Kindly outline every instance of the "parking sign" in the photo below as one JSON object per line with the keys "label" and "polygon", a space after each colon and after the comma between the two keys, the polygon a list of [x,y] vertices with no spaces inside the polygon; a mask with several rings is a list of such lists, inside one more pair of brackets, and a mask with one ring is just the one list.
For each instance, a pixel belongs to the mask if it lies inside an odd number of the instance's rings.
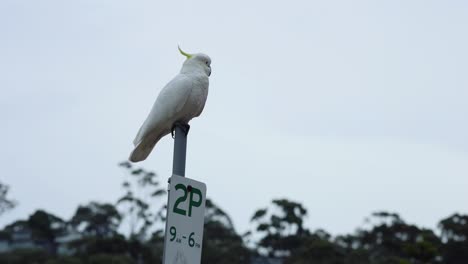
{"label": "parking sign", "polygon": [[201,256],[203,233],[206,196],[206,184],[177,175],[173,175],[170,179],[169,200],[168,205],[164,249],[164,264],[200,264]]}

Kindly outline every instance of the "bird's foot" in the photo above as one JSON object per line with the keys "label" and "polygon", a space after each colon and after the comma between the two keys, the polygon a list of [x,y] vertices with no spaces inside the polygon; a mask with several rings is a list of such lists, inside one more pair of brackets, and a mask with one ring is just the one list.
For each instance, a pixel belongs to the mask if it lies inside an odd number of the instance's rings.
{"label": "bird's foot", "polygon": [[185,123],[177,122],[176,122],[171,129],[171,132],[172,138],[175,138],[175,131],[176,127],[180,128],[183,131],[185,135],[187,135],[190,129],[190,125]]}

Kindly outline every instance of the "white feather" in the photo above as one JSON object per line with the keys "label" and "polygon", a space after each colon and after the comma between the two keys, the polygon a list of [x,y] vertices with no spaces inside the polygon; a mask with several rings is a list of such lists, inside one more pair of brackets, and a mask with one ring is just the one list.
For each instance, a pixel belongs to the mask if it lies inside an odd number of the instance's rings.
{"label": "white feather", "polygon": [[208,77],[211,72],[210,65],[211,61],[207,55],[201,54],[197,54],[185,61],[180,73],[171,80],[160,92],[147,118],[139,130],[136,137],[133,142],[135,147],[130,156],[129,161],[136,162],[146,159],[156,144],[161,138],[170,133],[172,128],[176,122],[187,123],[193,118],[200,115],[204,107],[207,98],[209,82]]}

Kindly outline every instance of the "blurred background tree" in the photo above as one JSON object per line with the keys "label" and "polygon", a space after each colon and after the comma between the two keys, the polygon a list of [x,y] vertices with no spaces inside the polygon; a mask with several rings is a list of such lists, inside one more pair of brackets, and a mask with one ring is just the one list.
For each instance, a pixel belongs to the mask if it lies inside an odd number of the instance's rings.
{"label": "blurred background tree", "polygon": [[453,215],[440,221],[439,226],[441,230],[441,239],[445,242],[442,248],[444,263],[453,264],[457,264],[468,263],[468,215],[453,214]]}
{"label": "blurred background tree", "polygon": [[[157,174],[153,172],[149,172],[141,168],[135,169],[130,162],[125,161],[118,165],[127,171],[128,178],[121,184],[124,191],[123,196],[118,199],[117,206],[123,210],[122,214],[127,220],[129,224],[130,234],[130,238],[142,241],[146,240],[149,236],[148,231],[159,219],[161,223],[160,228],[162,228],[165,214],[165,204],[167,199],[165,195],[166,191],[164,187],[160,187]],[[151,205],[160,205],[158,206],[153,206]]]}
{"label": "blurred background tree", "polygon": [[13,200],[12,200],[7,197],[9,189],[9,186],[6,185],[1,182],[0,183],[0,216],[7,211],[13,209],[16,205],[17,203]]}
{"label": "blurred background tree", "polygon": [[382,212],[375,212],[371,217],[366,219],[367,223],[374,222],[369,229],[359,229],[355,235],[342,236],[337,238],[337,243],[344,248],[346,253],[355,252],[360,253],[358,255],[367,257],[366,263],[440,263],[441,257],[441,241],[433,231],[405,223],[403,219],[396,213]]}
{"label": "blurred background tree", "polygon": [[[374,213],[364,221],[364,225],[352,233],[334,237],[324,230],[311,231],[304,224],[309,211],[301,204],[287,199],[274,199],[269,206],[256,210],[251,217],[253,230],[243,235],[236,232],[233,221],[227,212],[210,199],[206,199],[205,221],[202,254],[202,263],[219,264],[243,263],[254,264],[433,264],[439,263],[456,264],[468,263],[468,215],[454,214],[440,221],[438,226],[440,231],[439,236],[432,230],[407,223],[397,214],[383,211]],[[166,185],[161,185],[156,174],[140,168],[133,168],[131,164],[123,162],[118,165],[127,171],[126,179],[122,185],[124,193],[115,204],[92,201],[77,208],[73,216],[68,221],[43,210],[34,211],[27,219],[15,221],[0,231],[0,263],[17,264],[77,264],[102,263],[133,264],[161,263],[163,254],[164,240],[165,205],[167,200]],[[17,204],[7,197],[8,187],[0,183],[0,214],[12,208]],[[129,233],[124,236],[122,227],[123,219],[127,220]]]}
{"label": "blurred background tree", "polygon": [[117,230],[120,224],[122,218],[120,214],[115,207],[111,204],[105,203],[91,202],[88,204],[83,206],[79,206],[74,215],[70,221],[71,225],[86,236],[95,236],[100,238],[111,237],[117,234]]}
{"label": "blurred background tree", "polygon": [[272,200],[272,205],[270,209],[266,208],[260,209],[255,212],[250,221],[256,225],[255,231],[260,235],[260,238],[256,245],[260,254],[265,254],[271,257],[285,257],[291,255],[291,251],[299,246],[310,233],[308,229],[303,226],[304,220],[307,214],[307,210],[299,203],[284,199]]}
{"label": "blurred background tree", "polygon": [[230,217],[226,212],[216,205],[208,198],[206,202],[205,221],[202,252],[202,263],[224,264],[249,263],[250,257],[250,252],[244,244],[241,236],[236,233],[233,223]]}

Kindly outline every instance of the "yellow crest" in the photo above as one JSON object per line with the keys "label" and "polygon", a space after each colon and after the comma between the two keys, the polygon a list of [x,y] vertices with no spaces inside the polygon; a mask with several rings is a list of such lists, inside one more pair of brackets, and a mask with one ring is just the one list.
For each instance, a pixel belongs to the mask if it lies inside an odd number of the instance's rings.
{"label": "yellow crest", "polygon": [[194,55],[190,54],[189,54],[185,52],[182,50],[181,49],[179,45],[178,48],[178,49],[181,54],[187,57],[187,59],[189,59]]}

